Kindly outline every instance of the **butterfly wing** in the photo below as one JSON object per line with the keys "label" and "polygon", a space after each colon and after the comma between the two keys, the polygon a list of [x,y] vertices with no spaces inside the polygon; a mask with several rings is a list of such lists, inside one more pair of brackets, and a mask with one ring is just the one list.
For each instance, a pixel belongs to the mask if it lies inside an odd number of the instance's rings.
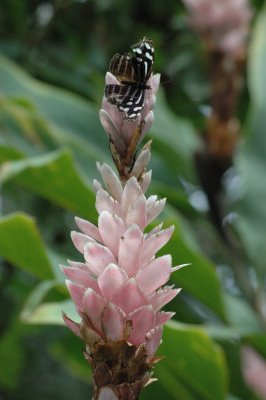
{"label": "butterfly wing", "polygon": [[134,76],[137,82],[147,82],[151,75],[154,61],[154,48],[152,40],[147,38],[144,38],[138,43],[132,46],[132,48],[134,55],[132,58],[132,63],[134,70]]}
{"label": "butterfly wing", "polygon": [[133,66],[132,60],[132,56],[130,54],[128,55],[115,54],[112,58],[110,63],[109,70],[120,82],[136,82],[135,70]]}
{"label": "butterfly wing", "polygon": [[119,84],[121,85],[109,84],[111,85],[106,85],[105,90],[105,95],[107,99],[111,104],[115,104],[119,110],[124,113],[124,119],[134,121],[140,114],[144,106],[145,94],[145,90],[141,89],[136,85],[129,85]]}

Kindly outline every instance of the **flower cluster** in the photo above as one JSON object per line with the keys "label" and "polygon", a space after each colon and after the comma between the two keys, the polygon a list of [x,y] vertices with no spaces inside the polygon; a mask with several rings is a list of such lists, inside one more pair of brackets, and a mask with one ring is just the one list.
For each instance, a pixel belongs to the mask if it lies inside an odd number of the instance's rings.
{"label": "flower cluster", "polygon": [[191,23],[195,29],[199,31],[202,35],[207,35],[213,46],[219,49],[221,51],[236,56],[245,46],[249,30],[249,26],[252,15],[248,0],[183,0],[190,11],[191,17]]}
{"label": "flower cluster", "polygon": [[166,255],[156,258],[155,255],[171,237],[174,227],[163,229],[161,224],[153,229],[148,233],[144,233],[145,227],[156,218],[162,210],[165,204],[165,199],[158,200],[156,196],[144,197],[152,174],[145,172],[142,182],[138,183],[135,177],[131,177],[123,188],[117,176],[109,166],[97,164],[105,185],[104,189],[100,183],[96,181],[95,186],[97,192],[96,199],[96,207],[99,214],[98,227],[83,219],[76,218],[76,223],[82,232],[72,232],[72,239],[75,246],[84,256],[85,263],[69,261],[69,267],[63,267],[63,271],[68,278],[67,285],[71,296],[77,307],[79,313],[83,320],[82,326],[71,321],[65,316],[66,324],[78,335],[93,342],[114,341],[124,340],[133,345],[138,346],[144,344],[148,355],[154,355],[161,339],[162,325],[174,314],[167,312],[163,312],[159,310],[180,291],[168,286],[161,288],[169,279],[171,273],[178,268],[171,268],[171,255]]}
{"label": "flower cluster", "polygon": [[[110,104],[104,96],[100,117],[103,126],[109,137],[110,149],[118,171],[118,175],[106,164],[96,164],[104,182],[93,181],[96,194],[96,208],[99,215],[97,225],[80,218],[76,218],[77,225],[81,232],[72,232],[72,239],[75,246],[84,258],[83,262],[69,261],[69,267],[61,266],[67,278],[67,286],[81,319],[80,323],[71,320],[68,316],[64,315],[65,324],[86,343],[85,356],[93,368],[94,399],[101,400],[138,399],[141,389],[151,381],[153,364],[159,359],[154,356],[161,340],[163,325],[173,316],[173,312],[165,312],[160,309],[178,294],[180,290],[166,284],[172,272],[183,266],[173,267],[170,254],[156,257],[156,253],[169,241],[173,231],[173,226],[162,230],[162,223],[148,230],[148,225],[157,218],[165,206],[165,199],[159,200],[156,195],[145,196],[151,180],[151,171],[147,171],[146,167],[150,157],[150,143],[149,141],[137,155],[137,147],[154,120],[153,109],[161,75],[151,75],[147,83],[144,105],[139,116],[133,120],[125,120],[122,113],[115,104]],[[109,71],[106,76],[106,85],[119,85],[119,82]]]}

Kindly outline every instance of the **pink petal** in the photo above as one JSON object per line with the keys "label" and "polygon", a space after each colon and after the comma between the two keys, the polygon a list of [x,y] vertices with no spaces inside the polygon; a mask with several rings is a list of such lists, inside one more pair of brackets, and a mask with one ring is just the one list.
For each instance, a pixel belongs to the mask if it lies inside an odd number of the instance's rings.
{"label": "pink petal", "polygon": [[157,349],[160,344],[163,330],[161,325],[152,329],[147,333],[146,338],[146,350],[148,355],[153,356],[155,353]]}
{"label": "pink petal", "polygon": [[89,317],[90,321],[95,328],[98,332],[102,332],[101,326],[101,322],[102,312],[104,308],[106,305],[106,303],[102,296],[101,296],[95,292],[91,289],[87,289],[84,295],[83,300],[83,309],[85,314]]}
{"label": "pink petal", "polygon": [[137,285],[135,279],[132,278],[127,281],[124,284],[113,297],[113,303],[116,304],[127,314],[138,308],[148,303],[145,297],[142,292]]}
{"label": "pink petal", "polygon": [[87,243],[91,243],[95,241],[94,240],[88,236],[82,233],[73,231],[71,232],[71,236],[73,243],[77,249],[79,251],[82,253],[84,252],[84,248]]}
{"label": "pink petal", "polygon": [[118,259],[118,263],[120,267],[124,269],[130,278],[139,268],[141,251],[143,242],[143,234],[141,230],[136,224],[127,229],[120,241]]}
{"label": "pink petal", "polygon": [[77,225],[82,232],[97,241],[100,242],[102,241],[98,228],[95,225],[88,221],[80,218],[79,217],[75,217],[75,220]]}
{"label": "pink petal", "polygon": [[127,182],[124,188],[121,199],[121,205],[124,212],[125,213],[126,213],[130,205],[136,201],[142,193],[142,192],[136,178],[135,177],[131,177]]}
{"label": "pink petal", "polygon": [[120,204],[110,196],[110,194],[106,191],[102,189],[99,189],[96,196],[96,202],[95,206],[99,214],[100,214],[105,211],[108,211],[113,214],[120,216],[122,215],[121,208]]}
{"label": "pink petal", "polygon": [[148,299],[149,302],[153,307],[156,311],[160,309],[166,304],[172,300],[181,290],[182,289],[174,289],[171,287],[166,287],[161,289],[149,296]]}
{"label": "pink petal", "polygon": [[141,116],[140,116],[134,121],[128,121],[123,119],[122,122],[122,136],[125,142],[128,147],[131,145],[132,139],[132,138],[136,136],[136,135],[139,136],[141,127]]}
{"label": "pink petal", "polygon": [[166,201],[166,199],[165,198],[158,201],[157,201],[148,207],[147,208],[147,224],[151,223],[162,211],[164,209]]}
{"label": "pink petal", "polygon": [[[143,127],[142,128],[142,133],[139,141],[141,142],[144,137],[151,127],[154,121],[154,113],[151,109],[151,111],[149,111],[145,118]],[[147,109],[150,108],[152,108],[155,102],[154,99],[155,101],[154,97],[148,106]]]}
{"label": "pink petal", "polygon": [[70,294],[70,295],[76,306],[82,313],[83,311],[83,297],[85,290],[84,286],[76,284],[68,280],[66,280],[66,285]]}
{"label": "pink petal", "polygon": [[69,262],[70,267],[77,268],[81,269],[86,271],[87,268],[85,263],[78,262],[74,261],[68,259],[68,264]]}
{"label": "pink petal", "polygon": [[155,313],[151,305],[147,305],[139,309],[134,311],[128,315],[128,319],[132,319],[132,330],[129,338],[129,342],[134,345],[139,345],[145,342],[145,337],[147,332],[154,327],[155,319]]}
{"label": "pink petal", "polygon": [[158,91],[160,83],[161,75],[162,74],[157,73],[152,75],[149,81],[149,83],[151,87],[152,93],[154,94]]}
{"label": "pink petal", "polygon": [[103,311],[102,322],[103,331],[107,339],[114,341],[118,341],[123,339],[125,327],[125,320],[126,316],[122,310],[118,307],[116,305],[109,303]]}
{"label": "pink petal", "polygon": [[111,387],[107,386],[106,386],[99,389],[99,394],[98,399],[101,400],[118,400],[118,397],[114,390]]}
{"label": "pink petal", "polygon": [[173,232],[174,228],[172,225],[171,227],[170,227],[155,234],[145,239],[143,245],[142,255],[141,259],[141,263],[144,264],[152,258],[156,253],[159,250],[168,242]]}
{"label": "pink petal", "polygon": [[113,263],[107,266],[100,275],[98,279],[98,283],[102,294],[105,298],[107,300],[111,300],[114,294],[122,285],[128,278],[126,273],[125,272],[125,271],[120,268],[115,264],[114,265]]}
{"label": "pink petal", "polygon": [[114,215],[107,211],[104,211],[100,214],[98,224],[100,233],[104,243],[111,251],[116,258],[117,258],[120,239],[123,234],[125,230],[125,226],[122,219],[116,215]]}
{"label": "pink petal", "polygon": [[167,282],[170,276],[171,272],[171,255],[166,255],[161,257],[160,257],[153,260],[148,264],[143,267],[138,273],[136,277],[138,284],[146,295],[149,295]]}
{"label": "pink petal", "polygon": [[114,172],[108,165],[104,163],[104,164],[97,163],[97,167],[102,176],[103,180],[108,192],[110,193],[113,198],[119,201],[120,201],[123,189],[122,185],[118,177]]}
{"label": "pink petal", "polygon": [[159,312],[156,314],[156,318],[155,325],[162,325],[169,321],[175,314],[175,312]]}
{"label": "pink petal", "polygon": [[84,257],[87,263],[89,269],[97,276],[99,276],[106,267],[108,265],[111,263],[116,263],[116,260],[110,250],[106,247],[97,243],[90,243],[85,246],[84,253]]}
{"label": "pink petal", "polygon": [[111,110],[111,106],[113,108],[115,107],[110,105],[106,102],[104,102],[103,105],[104,108],[101,109],[99,113],[99,117],[102,125],[105,131],[111,138],[118,152],[121,153],[125,151],[125,144],[119,133],[119,127],[116,126],[116,122],[112,115],[115,110]]}
{"label": "pink petal", "polygon": [[151,155],[151,153],[150,146],[145,145],[136,159],[133,167],[131,172],[132,176],[138,177],[142,174],[150,159]]}
{"label": "pink petal", "polygon": [[72,281],[78,284],[91,288],[97,292],[99,292],[99,288],[96,280],[87,272],[86,271],[79,268],[67,267],[61,266],[62,269],[67,278],[68,278]]}
{"label": "pink petal", "polygon": [[83,338],[80,331],[80,325],[72,320],[64,313],[62,313],[63,319],[65,323],[66,326],[76,335],[82,339],[84,339]]}
{"label": "pink petal", "polygon": [[119,84],[119,82],[113,74],[108,71],[105,76],[105,82],[106,86],[108,84]]}
{"label": "pink petal", "polygon": [[100,189],[103,189],[102,185],[98,180],[94,179],[93,180],[93,189],[96,194]]}
{"label": "pink petal", "polygon": [[147,223],[146,210],[146,200],[144,195],[142,194],[129,206],[126,214],[124,219],[127,227],[128,227],[134,224],[138,225],[142,230],[146,227]]}
{"label": "pink petal", "polygon": [[146,201],[147,207],[148,208],[152,205],[157,201],[158,197],[157,195],[152,195],[148,197]]}
{"label": "pink petal", "polygon": [[145,235],[145,239],[149,238],[150,237],[155,234],[156,234],[161,231],[161,229],[163,225],[163,223],[161,223],[158,225],[149,232],[146,234]]}
{"label": "pink petal", "polygon": [[152,171],[151,170],[147,172],[145,172],[145,173],[141,179],[139,180],[139,184],[141,188],[143,193],[145,194],[148,189],[148,188],[150,184],[152,175]]}

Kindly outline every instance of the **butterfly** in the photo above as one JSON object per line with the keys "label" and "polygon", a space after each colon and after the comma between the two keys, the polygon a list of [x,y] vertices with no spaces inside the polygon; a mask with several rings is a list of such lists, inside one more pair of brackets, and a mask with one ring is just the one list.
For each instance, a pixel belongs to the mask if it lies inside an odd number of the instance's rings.
{"label": "butterfly", "polygon": [[144,107],[146,90],[150,90],[150,86],[147,83],[152,73],[152,68],[154,61],[154,47],[151,39],[145,37],[140,41],[131,47],[134,54],[128,53],[123,55],[119,54],[115,54],[111,60],[109,68],[110,72],[116,77],[120,84],[107,84],[105,87],[105,95],[108,102],[117,106],[118,110],[124,113],[124,119],[134,121],[141,113]]}

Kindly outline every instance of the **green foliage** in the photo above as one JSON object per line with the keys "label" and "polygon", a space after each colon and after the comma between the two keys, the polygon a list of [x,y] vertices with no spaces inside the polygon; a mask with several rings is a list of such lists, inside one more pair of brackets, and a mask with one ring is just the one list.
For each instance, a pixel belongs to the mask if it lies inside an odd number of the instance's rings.
{"label": "green foliage", "polygon": [[[62,327],[61,310],[78,320],[73,304],[69,299],[58,264],[72,257],[78,259],[68,235],[74,226],[73,214],[96,222],[95,197],[91,181],[98,176],[95,161],[112,162],[108,149],[108,139],[100,124],[98,116],[104,84],[104,75],[110,56],[117,51],[123,52],[144,34],[153,37],[156,44],[156,69],[162,69],[164,83],[156,104],[154,124],[148,136],[153,139],[151,167],[154,171],[151,191],[169,199],[163,216],[166,224],[175,224],[174,237],[162,251],[172,254],[174,264],[192,263],[173,275],[172,282],[184,290],[169,306],[176,311],[175,320],[166,327],[160,353],[165,356],[154,372],[159,381],[145,388],[141,399],[198,400],[257,399],[244,382],[242,373],[241,348],[243,344],[250,344],[266,359],[266,333],[259,312],[239,290],[238,286],[242,268],[248,268],[251,280],[258,289],[258,303],[265,301],[265,264],[264,259],[266,215],[264,178],[266,165],[265,131],[266,121],[265,71],[266,67],[266,10],[258,0],[255,5],[260,10],[254,29],[248,66],[248,89],[250,96],[248,119],[243,111],[240,119],[244,121],[245,141],[236,154],[235,164],[241,185],[229,191],[227,208],[238,215],[232,223],[232,230],[241,252],[240,259],[230,252],[212,226],[203,207],[194,207],[193,196],[202,193],[195,174],[193,156],[201,142],[196,129],[202,126],[203,119],[198,106],[204,105],[209,93],[205,61],[199,42],[187,27],[181,2],[148,1],[144,2],[80,1],[69,0],[56,2],[4,0],[0,12],[2,38],[0,44],[3,54],[0,58],[0,174],[1,196],[0,243],[0,300],[3,311],[0,317],[0,361],[0,395],[9,400],[28,400],[88,398],[91,371],[82,356],[82,343]],[[36,382],[37,377],[50,369],[59,371],[58,382],[48,377],[41,389]],[[233,276],[232,266],[235,262],[240,269],[240,276]],[[51,19],[45,23],[40,21],[49,15]]]}

